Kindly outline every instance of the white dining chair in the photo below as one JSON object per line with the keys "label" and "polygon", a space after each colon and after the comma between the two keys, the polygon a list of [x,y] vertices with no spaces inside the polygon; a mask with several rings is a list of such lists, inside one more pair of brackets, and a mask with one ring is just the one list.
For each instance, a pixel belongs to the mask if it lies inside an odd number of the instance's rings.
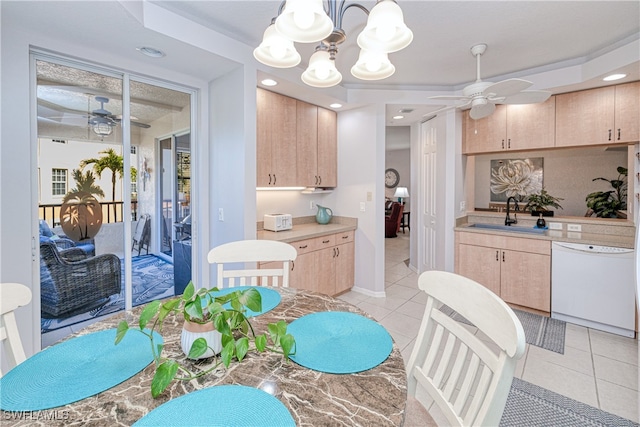
{"label": "white dining chair", "polygon": [[[254,286],[275,286],[288,287],[291,264],[297,258],[297,250],[292,246],[283,242],[267,240],[244,240],[223,244],[210,250],[208,257],[208,263],[217,263],[217,287]],[[227,264],[236,263],[268,263],[259,268],[233,268]]]}
{"label": "white dining chair", "polygon": [[[31,290],[27,286],[17,283],[0,283],[0,341],[3,343],[5,355],[10,357],[6,360],[10,369],[23,362],[26,358],[23,346],[21,341],[14,311],[18,308],[29,304],[32,298]],[[3,375],[0,369],[0,378]]]}
{"label": "white dining chair", "polygon": [[[425,310],[418,336],[407,366],[408,382],[408,394],[425,406],[426,399],[420,400],[424,391],[446,419],[446,426],[495,426],[499,424],[510,389],[517,362],[525,352],[525,338],[523,328],[518,318],[507,304],[488,289],[471,279],[452,273],[441,271],[427,271],[420,275],[418,281],[419,288],[427,294],[427,300]],[[445,304],[473,324],[476,328],[460,323],[438,309]]]}

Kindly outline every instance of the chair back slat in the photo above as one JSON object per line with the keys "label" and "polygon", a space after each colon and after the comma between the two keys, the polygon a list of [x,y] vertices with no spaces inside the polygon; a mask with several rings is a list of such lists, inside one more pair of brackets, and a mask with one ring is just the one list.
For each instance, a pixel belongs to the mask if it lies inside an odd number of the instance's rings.
{"label": "chair back slat", "polygon": [[[211,250],[208,255],[208,262],[217,264],[217,287],[254,286],[276,286],[288,287],[291,262],[297,258],[297,250],[292,246],[283,242],[264,240],[244,240],[221,245]],[[255,264],[261,262],[269,263],[267,268],[251,268],[246,264]],[[240,264],[244,262],[244,268],[231,268],[230,264]],[[278,268],[272,268],[273,264],[278,264]]]}
{"label": "chair back slat", "polygon": [[[418,384],[426,391],[440,410],[450,425],[497,425],[500,421],[517,361],[524,352],[525,344],[522,326],[512,310],[499,298],[485,287],[469,279],[452,273],[437,271],[428,271],[419,276],[419,286],[427,295],[427,302],[419,334],[407,366],[408,378],[408,392],[415,396]],[[473,326],[462,324],[439,310],[443,303],[467,319]],[[494,342],[490,345],[477,336],[476,327]]]}

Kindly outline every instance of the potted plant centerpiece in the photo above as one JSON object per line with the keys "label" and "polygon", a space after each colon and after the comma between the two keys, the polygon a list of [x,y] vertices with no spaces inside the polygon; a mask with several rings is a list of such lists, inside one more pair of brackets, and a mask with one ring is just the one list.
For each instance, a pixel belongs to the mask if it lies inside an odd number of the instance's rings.
{"label": "potted plant centerpiece", "polygon": [[[151,385],[151,393],[154,398],[160,395],[174,379],[188,381],[205,375],[222,367],[228,368],[234,358],[240,363],[251,349],[260,352],[269,351],[282,354],[286,360],[294,353],[295,340],[291,334],[287,334],[287,323],[283,320],[267,325],[268,333],[256,335],[252,326],[245,314],[247,309],[258,312],[262,309],[261,295],[256,288],[234,291],[224,295],[217,294],[218,288],[202,288],[196,291],[194,285],[190,282],[181,296],[164,301],[156,300],[149,303],[142,309],[137,326],[131,327],[126,320],[121,321],[117,328],[115,344],[118,344],[130,329],[143,334],[149,338],[155,365],[155,372]],[[197,359],[205,357],[214,357],[213,363],[205,369],[193,372],[183,362],[163,356],[164,344],[157,342],[157,336],[161,334],[163,324],[170,316],[176,316],[184,322],[181,344],[187,359]],[[210,335],[196,336],[200,329],[216,332]]]}
{"label": "potted plant centerpiece", "polygon": [[626,218],[626,213],[620,212],[627,209],[627,183],[628,169],[624,167],[621,166],[617,167],[618,177],[615,179],[608,179],[601,177],[595,178],[591,181],[596,181],[600,180],[608,182],[611,186],[613,190],[603,191],[599,191],[593,192],[586,196],[586,202],[588,210],[586,216],[592,216],[594,213],[597,217],[606,218],[618,217],[621,218]]}
{"label": "potted plant centerpiece", "polygon": [[524,209],[531,211],[532,216],[554,216],[554,211],[547,208],[552,207],[558,209],[562,209],[562,206],[558,202],[564,199],[552,196],[548,193],[544,187],[536,194],[530,194],[528,197],[528,201]]}

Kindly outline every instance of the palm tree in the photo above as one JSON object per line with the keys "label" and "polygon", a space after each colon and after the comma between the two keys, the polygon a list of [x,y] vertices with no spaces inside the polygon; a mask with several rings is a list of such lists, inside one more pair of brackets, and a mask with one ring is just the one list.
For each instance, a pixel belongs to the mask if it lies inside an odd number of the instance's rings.
{"label": "palm tree", "polygon": [[[123,156],[118,154],[114,149],[109,148],[98,153],[104,155],[99,158],[93,158],[82,160],[80,163],[80,168],[82,169],[88,165],[93,164],[93,169],[100,179],[104,170],[109,169],[112,174],[111,180],[112,184],[112,201],[115,202],[116,184],[116,173],[121,179],[123,178],[124,166]],[[114,202],[113,206],[114,218],[116,218],[117,209]],[[134,168],[131,168],[131,177],[135,176]]]}
{"label": "palm tree", "polygon": [[71,189],[65,196],[63,200],[63,204],[73,198],[75,193],[85,192],[90,194],[94,196],[98,196],[104,199],[105,195],[101,187],[95,184],[95,177],[92,171],[86,171],[84,175],[80,169],[73,169],[73,178],[76,183],[76,187]]}

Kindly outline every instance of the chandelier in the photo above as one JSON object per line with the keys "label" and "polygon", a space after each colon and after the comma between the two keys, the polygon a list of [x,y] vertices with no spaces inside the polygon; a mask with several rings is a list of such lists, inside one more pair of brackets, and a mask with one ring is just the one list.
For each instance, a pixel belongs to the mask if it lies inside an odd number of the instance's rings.
{"label": "chandelier", "polygon": [[282,68],[294,67],[300,63],[301,57],[295,48],[294,42],[307,43],[319,43],[309,61],[308,67],[301,76],[302,81],[308,85],[316,87],[331,87],[341,82],[342,74],[335,68],[335,60],[339,47],[347,38],[342,26],[343,15],[350,7],[357,7],[368,15],[367,24],[357,38],[358,45],[361,49],[357,62],[351,69],[351,73],[354,77],[364,80],[379,80],[389,77],[395,72],[395,68],[388,58],[388,53],[399,51],[409,45],[413,38],[413,33],[404,23],[402,11],[395,0],[378,0],[375,6],[370,11],[358,3],[351,3],[345,6],[346,1],[327,0],[328,11],[324,9],[323,0],[286,0],[281,3],[277,16],[265,30],[262,42],[254,51],[254,57],[260,62],[271,67]]}

